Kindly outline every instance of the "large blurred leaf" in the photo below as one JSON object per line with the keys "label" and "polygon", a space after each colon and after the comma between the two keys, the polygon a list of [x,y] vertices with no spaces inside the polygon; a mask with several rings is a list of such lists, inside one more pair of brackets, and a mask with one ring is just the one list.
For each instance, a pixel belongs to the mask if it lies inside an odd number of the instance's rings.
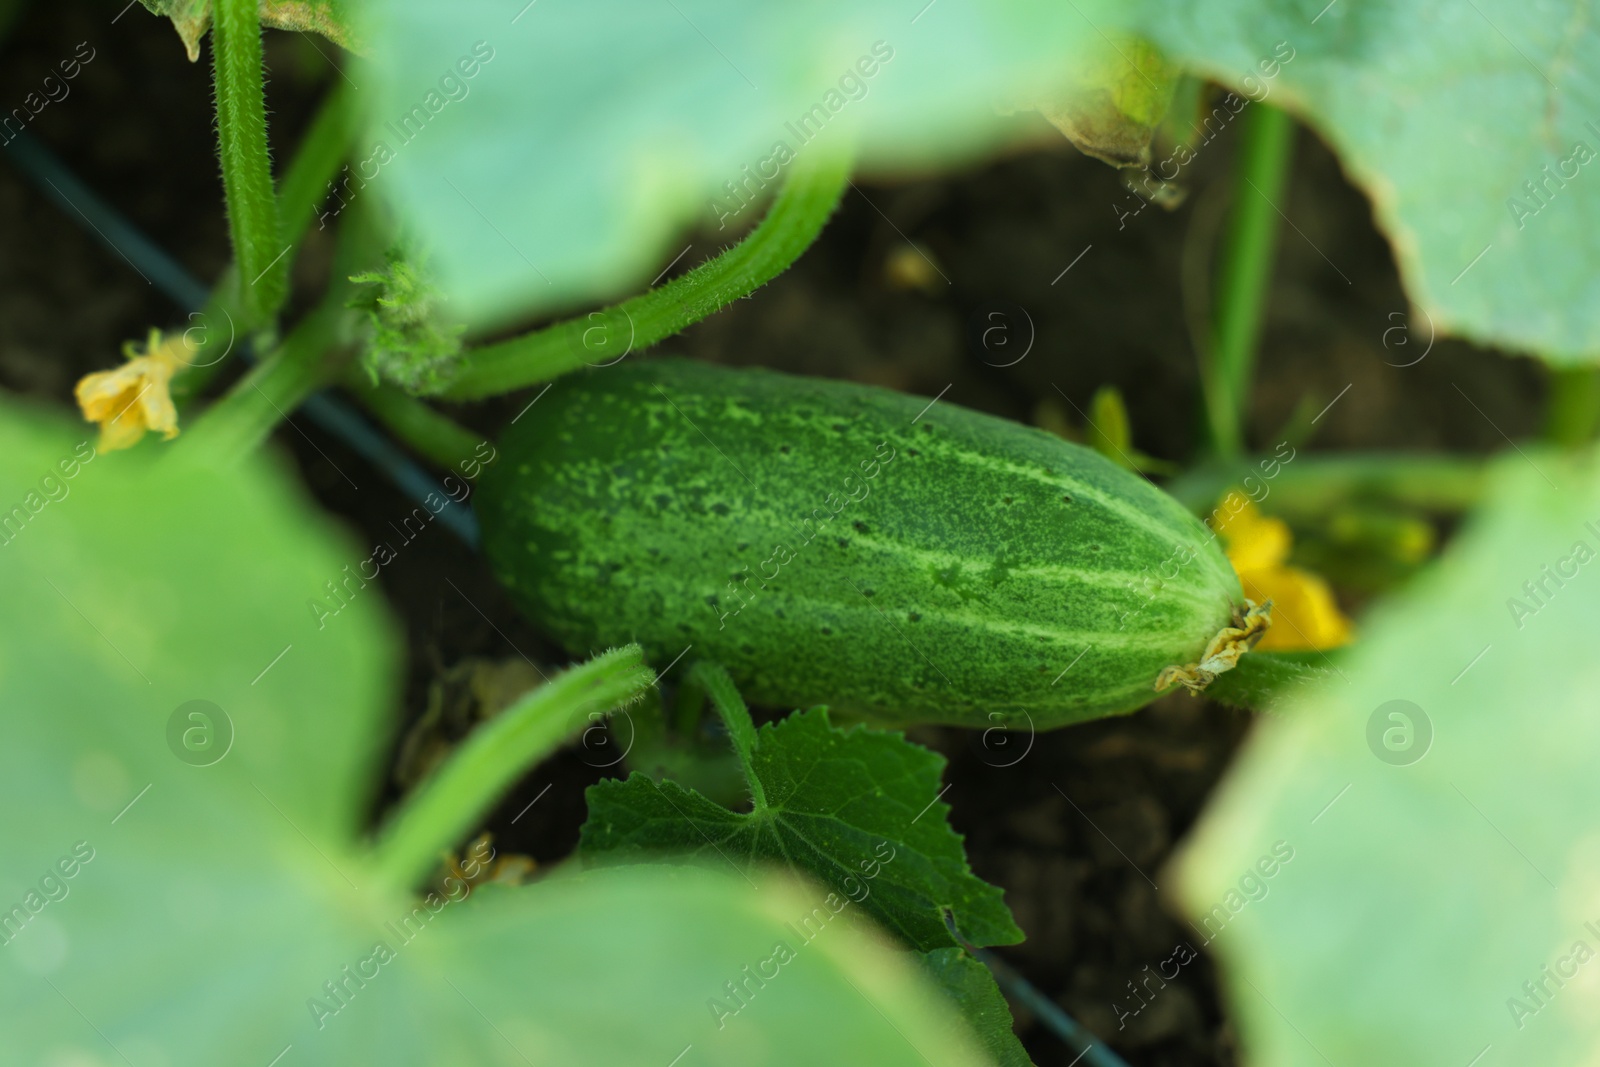
{"label": "large blurred leaf", "polygon": [[[1591,1063],[1600,1050],[1600,914],[1600,716],[1595,695],[1600,688],[1600,473],[1592,457],[1581,465],[1541,456],[1509,459],[1498,468],[1485,508],[1442,560],[1413,589],[1369,618],[1362,640],[1339,664],[1345,677],[1281,718],[1265,721],[1181,860],[1182,898],[1197,928],[1220,956],[1249,1064],[1474,1064],[1478,1067]],[[1524,982],[1543,983],[1546,992],[1530,996]]]}
{"label": "large blurred leaf", "polygon": [[[688,220],[715,227],[758,192],[778,167],[777,143],[805,152],[797,121],[814,105],[835,105],[823,135],[836,140],[858,122],[863,163],[870,167],[945,162],[976,152],[1023,127],[997,123],[993,105],[1054,98],[1130,86],[1145,52],[1117,29],[1143,34],[1186,65],[1254,96],[1292,107],[1334,145],[1390,234],[1409,292],[1437,328],[1571,362],[1600,354],[1600,181],[1591,162],[1600,151],[1600,25],[1581,3],[1418,0],[1376,5],[1318,0],[1139,0],[1135,3],[947,0],[837,0],[802,6],[682,0],[590,4],[481,0],[449,5],[401,0],[371,27],[376,62],[364,170],[436,246],[446,287],[470,319],[500,318],[520,309],[590,298],[645,281],[659,263],[664,242]],[[880,41],[894,53],[848,99],[840,79]],[[479,40],[495,57],[469,80],[448,74]],[[749,222],[755,211],[739,209],[733,224]],[[409,113],[420,134],[398,129]]]}
{"label": "large blurred leaf", "polygon": [[[806,942],[786,927],[813,908],[818,893],[773,879],[760,897],[730,877],[674,867],[625,868],[424,904],[381,887],[361,851],[357,835],[378,755],[394,657],[378,591],[344,575],[368,553],[340,537],[273,472],[256,466],[220,473],[119,454],[72,467],[76,437],[43,420],[7,410],[0,425],[0,811],[0,1063],[192,1067],[239,1064],[523,1065],[532,1063],[751,1064],[980,1062],[959,1034],[919,1051],[912,1045],[942,1008],[906,963],[840,922]],[[230,747],[169,733],[169,715],[188,700],[209,700],[227,714],[180,721],[189,729],[235,727]],[[321,628],[305,601],[340,581],[348,603]],[[709,1011],[731,982],[745,992],[735,1017]]]}
{"label": "large blurred leaf", "polygon": [[[1600,24],[1587,4],[1568,0],[1392,0],[1378,4],[1336,0],[1142,0],[1138,27],[1176,58],[1238,89],[1294,110],[1336,147],[1348,172],[1371,196],[1378,221],[1389,234],[1410,296],[1441,332],[1452,330],[1477,340],[1540,353],[1560,363],[1600,359],[1600,79]],[[1356,263],[1334,262],[1353,281]],[[1527,192],[1527,182],[1544,187],[1537,197]],[[1429,328],[1421,321],[1411,324],[1421,337]]]}
{"label": "large blurred leaf", "polygon": [[[802,5],[705,0],[618,0],[596,3],[513,0],[395,0],[370,27],[373,61],[368,132],[362,158],[394,156],[363,168],[432,243],[443,284],[463,314],[481,320],[649,281],[669,237],[689,222],[717,228],[729,212],[728,232],[753,221],[759,209],[738,207],[760,193],[760,171],[776,176],[782,142],[791,153],[811,151],[800,120],[816,106],[821,134],[835,146],[858,124],[861,159],[869,164],[948,160],[978,150],[1004,134],[995,119],[994,101],[1058,87],[1081,46],[1108,47],[1092,24],[1105,24],[1098,0],[828,0]],[[415,108],[418,112],[409,135],[398,126]],[[474,77],[451,74],[461,60]]]}

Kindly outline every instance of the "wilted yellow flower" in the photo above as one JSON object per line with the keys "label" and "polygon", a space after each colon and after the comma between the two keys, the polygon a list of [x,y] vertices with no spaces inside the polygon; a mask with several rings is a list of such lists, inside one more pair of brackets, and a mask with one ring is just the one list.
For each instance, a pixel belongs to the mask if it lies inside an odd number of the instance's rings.
{"label": "wilted yellow flower", "polygon": [[1240,510],[1219,519],[1215,525],[1227,542],[1226,554],[1238,574],[1246,597],[1257,602],[1273,601],[1272,625],[1255,647],[1264,651],[1327,650],[1347,643],[1352,637],[1352,623],[1340,610],[1328,584],[1320,576],[1286,564],[1292,544],[1292,534],[1283,520],[1263,515],[1248,499]]}
{"label": "wilted yellow flower", "polygon": [[167,441],[178,435],[177,412],[170,396],[170,381],[181,365],[187,365],[195,349],[183,333],[164,339],[159,331],[152,329],[142,351],[137,342],[128,342],[122,347],[127,362],[114,370],[91,373],[81,378],[75,389],[75,395],[86,420],[100,424],[101,430],[99,448],[102,452],[130,448],[141,439],[147,430],[160,432]]}

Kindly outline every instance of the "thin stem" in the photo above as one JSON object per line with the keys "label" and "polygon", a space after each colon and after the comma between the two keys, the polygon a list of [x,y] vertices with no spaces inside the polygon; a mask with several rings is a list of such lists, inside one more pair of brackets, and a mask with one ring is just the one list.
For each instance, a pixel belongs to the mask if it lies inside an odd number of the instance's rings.
{"label": "thin stem", "polygon": [[[352,123],[352,106],[349,87],[342,82],[328,92],[281,180],[279,202],[283,241],[290,246],[298,244],[313,218],[319,218],[316,208],[328,198],[328,185],[346,158]],[[325,221],[319,221],[319,229],[325,229]]]}
{"label": "thin stem", "polygon": [[453,400],[475,399],[504,393],[553,378],[586,365],[604,365],[663,340],[760,287],[792,264],[815,240],[842,196],[850,171],[849,157],[819,153],[798,158],[765,218],[743,241],[680,278],[616,305],[469,353],[465,370],[441,394]]}
{"label": "thin stem", "polygon": [[1206,410],[1213,450],[1225,459],[1238,456],[1244,448],[1243,424],[1279,227],[1278,205],[1286,188],[1293,143],[1293,121],[1287,113],[1263,104],[1253,104],[1243,121],[1235,190],[1220,268],[1211,356],[1203,375]]}
{"label": "thin stem", "polygon": [[336,372],[327,355],[337,336],[337,327],[345,309],[336,301],[328,301],[300,322],[270,357],[260,362],[219,401],[208,408],[175,448],[186,454],[203,456],[213,462],[230,463],[255,450],[281,421],[312,393],[328,383]]}
{"label": "thin stem", "polygon": [[437,771],[411,794],[383,830],[374,847],[373,862],[382,880],[395,888],[408,889],[416,885],[438,861],[442,852],[463,838],[501,796],[526,770],[552,753],[567,738],[598,721],[598,717],[636,698],[656,678],[635,644],[603,654],[536,687],[509,708],[473,733]]}
{"label": "thin stem", "polygon": [[1570,448],[1578,447],[1593,439],[1600,424],[1600,368],[1580,366],[1551,368],[1544,437],[1560,446]]}
{"label": "thin stem", "polygon": [[1208,514],[1231,488],[1241,487],[1275,514],[1316,516],[1353,499],[1390,500],[1432,511],[1456,512],[1468,509],[1479,499],[1486,481],[1486,461],[1483,457],[1393,452],[1362,452],[1352,453],[1292,456],[1289,462],[1280,462],[1272,478],[1265,473],[1279,457],[1269,456],[1257,463],[1219,464],[1198,468],[1167,484],[1165,490],[1196,514]]}
{"label": "thin stem", "polygon": [[270,168],[264,100],[261,30],[256,0],[215,0],[213,44],[220,162],[238,277],[239,304],[253,319],[266,320],[278,310],[287,293],[287,263]]}
{"label": "thin stem", "polygon": [[690,678],[707,692],[727,728],[750,790],[754,812],[761,812],[768,807],[763,786],[754,770],[753,759],[758,742],[757,733],[747,706],[726,671],[718,665],[702,659],[690,672]]}
{"label": "thin stem", "polygon": [[[284,174],[279,202],[284,244],[291,247],[283,262],[286,272],[297,256],[298,248],[319,203],[326,195],[326,186],[342,162],[348,144],[350,109],[348,93],[342,86],[327,94]],[[238,303],[238,265],[231,264],[218,281],[204,307],[191,318],[190,337],[201,345],[195,366],[185,371],[174,383],[174,397],[185,398],[197,395],[226,362],[226,356],[247,345],[249,336],[266,324],[257,311],[248,310]],[[214,354],[210,346],[219,344],[227,346],[223,354]]]}
{"label": "thin stem", "polygon": [[364,370],[356,369],[346,377],[345,386],[377,420],[414,450],[441,467],[453,470],[464,460],[471,458],[484,440],[481,436],[467,429],[423,402],[386,383],[374,384]]}

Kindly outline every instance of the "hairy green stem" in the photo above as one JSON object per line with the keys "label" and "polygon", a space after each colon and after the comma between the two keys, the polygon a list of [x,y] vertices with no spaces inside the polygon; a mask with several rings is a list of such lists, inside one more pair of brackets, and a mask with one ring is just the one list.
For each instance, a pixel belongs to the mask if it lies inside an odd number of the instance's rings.
{"label": "hairy green stem", "polygon": [[414,450],[441,467],[453,470],[463,461],[473,456],[484,439],[425,403],[386,383],[375,384],[363,369],[355,368],[346,377],[345,386],[379,422]]}
{"label": "hairy green stem", "polygon": [[1544,437],[1561,447],[1574,448],[1591,441],[1600,427],[1600,367],[1577,366],[1551,368]]}
{"label": "hairy green stem", "polygon": [[528,769],[552,753],[565,740],[591,725],[597,717],[635,698],[655,680],[654,672],[644,664],[640,646],[631,645],[602,654],[541,684],[467,738],[447,761],[408,797],[382,831],[373,849],[373,862],[384,883],[404,891],[417,885],[439,861],[443,852],[464,837],[502,795]]}
{"label": "hairy green stem", "polygon": [[745,775],[750,792],[754,811],[761,812],[768,807],[763,786],[754,771],[753,756],[758,743],[756,730],[748,708],[731,679],[723,668],[708,661],[699,661],[691,671],[691,678],[708,693],[727,729]]}
{"label": "hairy green stem", "polygon": [[[343,161],[349,138],[350,106],[348,91],[342,86],[327,94],[284,174],[279,202],[283,241],[291,250],[284,261],[286,271],[291,265],[319,202],[326,195],[326,185]],[[230,264],[215,286],[205,308],[190,316],[189,338],[201,346],[192,366],[174,380],[174,396],[181,401],[197,395],[244,341],[267,322],[238,303],[238,264]],[[220,353],[210,346],[222,346]]]}
{"label": "hairy green stem", "polygon": [[844,193],[850,170],[850,158],[818,152],[798,158],[768,212],[759,225],[737,245],[669,283],[611,307],[548,326],[535,332],[469,352],[465,369],[441,394],[451,399],[466,400],[496,395],[555,378],[586,365],[604,365],[665,339],[755,290],[785,270],[813,243]]}
{"label": "hairy green stem", "polygon": [[306,397],[331,381],[337,371],[327,356],[336,339],[345,308],[330,299],[300,322],[272,354],[252,368],[224,397],[211,406],[175,446],[178,451],[220,463],[233,463],[255,450]]}
{"label": "hairy green stem", "polygon": [[238,269],[238,303],[251,318],[264,321],[274,315],[287,294],[287,263],[270,167],[264,99],[261,31],[256,0],[216,0],[213,6],[214,69],[220,162],[235,259]]}
{"label": "hairy green stem", "polygon": [[[1256,463],[1214,464],[1194,469],[1164,486],[1166,491],[1198,515],[1210,512],[1230,489],[1240,489],[1277,514],[1316,516],[1348,501],[1364,499],[1388,500],[1433,511],[1456,512],[1468,509],[1481,497],[1488,462],[1484,457],[1394,452],[1295,454],[1287,463],[1272,455]],[[1269,478],[1265,472],[1275,469],[1277,473]]]}
{"label": "hairy green stem", "polygon": [[1220,457],[1235,458],[1245,448],[1243,426],[1279,226],[1278,204],[1286,187],[1293,143],[1293,121],[1287,113],[1263,104],[1253,104],[1243,121],[1232,210],[1222,253],[1210,353],[1203,370],[1204,398],[1212,448]]}

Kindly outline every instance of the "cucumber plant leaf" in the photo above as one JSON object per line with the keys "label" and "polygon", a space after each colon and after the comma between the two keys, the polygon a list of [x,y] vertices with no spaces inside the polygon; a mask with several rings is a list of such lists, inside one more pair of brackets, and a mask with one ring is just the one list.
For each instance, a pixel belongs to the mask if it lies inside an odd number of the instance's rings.
{"label": "cucumber plant leaf", "polygon": [[433,249],[442,284],[465,318],[480,324],[644,285],[682,243],[667,244],[690,225],[714,231],[719,241],[750,224],[795,154],[839,150],[853,141],[866,168],[916,166],[967,158],[1006,139],[1038,135],[1040,120],[997,122],[997,98],[1036,99],[1065,84],[1080,51],[1109,51],[1096,27],[1111,24],[1105,0],[1060,4],[1034,0],[823,0],[803,6],[699,0],[613,5],[394,0],[370,28],[372,68],[360,81],[369,124],[352,171],[393,202]]}
{"label": "cucumber plant leaf", "polygon": [[961,1010],[961,1014],[994,1063],[1000,1067],[1031,1067],[1032,1062],[1015,1034],[1010,1008],[993,975],[985,965],[962,948],[942,948],[920,955],[920,966]]}
{"label": "cucumber plant leaf", "polygon": [[785,864],[827,885],[840,910],[856,903],[915,948],[924,951],[955,945],[943,915],[949,908],[962,935],[978,947],[1019,942],[1022,938],[999,889],[980,880],[968,867],[961,838],[947,823],[948,806],[939,800],[944,758],[895,734],[856,726],[845,730],[832,726],[826,708],[814,708],[750,730],[749,745],[734,737],[752,792],[762,796],[751,812],[734,812],[670,780],[658,782],[641,773],[600,782],[588,790],[589,816],[580,838],[580,854],[600,861],[634,860],[652,854],[687,855],[733,866],[744,873],[760,863]]}
{"label": "cucumber plant leaf", "polygon": [[[1146,0],[1127,9],[1131,24],[1182,63],[1246,94],[1291,109],[1335,147],[1349,175],[1370,195],[1378,222],[1389,235],[1410,299],[1426,316],[1413,318],[1408,329],[1419,345],[1435,330],[1541,355],[1556,363],[1593,362],[1600,353],[1600,124],[1600,86],[1590,74],[1600,65],[1600,27],[1581,3],[1528,4],[1512,0],[1402,0],[1378,5],[1320,0],[1230,0],[1201,4],[1178,0]],[[1343,288],[1353,270],[1312,226],[1301,225],[1332,259],[1328,284]]]}
{"label": "cucumber plant leaf", "polygon": [[1441,559],[1408,590],[1367,616],[1362,640],[1340,656],[1342,676],[1302,697],[1284,718],[1265,719],[1180,858],[1181,897],[1192,923],[1218,955],[1247,1062],[1255,1064],[1478,1062],[1481,1066],[1592,1062],[1600,1049],[1600,793],[1593,756],[1600,747],[1595,641],[1600,619],[1600,465],[1592,454],[1577,460],[1512,456],[1495,467],[1483,506]]}
{"label": "cucumber plant leaf", "polygon": [[[260,0],[259,15],[262,25],[287,30],[320,34],[341,47],[359,51],[358,42],[353,25],[350,0]],[[154,14],[170,19],[183,42],[190,62],[197,61],[200,54],[200,43],[212,22],[213,0],[141,0],[143,6]]]}
{"label": "cucumber plant leaf", "polygon": [[[836,1062],[979,1064],[983,1057],[964,1035],[920,1052],[910,1043],[946,1012],[937,996],[898,955],[840,928],[773,960],[791,922],[814,907],[815,892],[767,875],[761,897],[730,875],[658,865],[553,877],[529,887],[417,896],[382,883],[365,844],[364,822],[382,756],[396,666],[395,635],[376,589],[353,576],[367,551],[337,532],[275,468],[258,461],[223,472],[135,452],[102,457],[52,419],[5,405],[0,431],[0,806],[18,816],[0,822],[0,1024],[8,1062],[110,1064],[354,1063],[524,1065],[529,1062],[669,1062],[694,1046],[685,1063]],[[706,1005],[749,966],[778,968],[734,1020],[718,1020]],[[344,591],[337,615],[308,609],[331,582]]]}

